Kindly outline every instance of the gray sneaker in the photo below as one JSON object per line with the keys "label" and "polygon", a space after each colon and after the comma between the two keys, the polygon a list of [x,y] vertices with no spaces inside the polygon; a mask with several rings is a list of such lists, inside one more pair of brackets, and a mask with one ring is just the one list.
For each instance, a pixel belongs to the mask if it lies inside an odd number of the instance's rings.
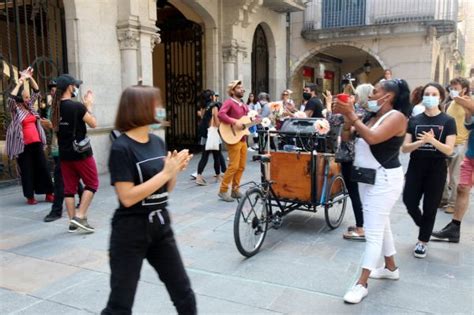
{"label": "gray sneaker", "polygon": [[73,225],[86,231],[91,233],[95,232],[95,229],[87,223],[87,218],[83,218],[73,217],[71,220],[71,225]]}
{"label": "gray sneaker", "polygon": [[230,202],[234,202],[234,198],[231,197],[228,192],[219,192],[218,195],[223,201]]}
{"label": "gray sneaker", "polygon": [[243,198],[243,194],[238,191],[233,191],[232,190],[231,197],[235,199],[239,199]]}
{"label": "gray sneaker", "polygon": [[74,233],[77,232],[77,228],[78,230],[77,226],[76,226],[72,224],[70,224],[68,228],[68,232],[70,233]]}

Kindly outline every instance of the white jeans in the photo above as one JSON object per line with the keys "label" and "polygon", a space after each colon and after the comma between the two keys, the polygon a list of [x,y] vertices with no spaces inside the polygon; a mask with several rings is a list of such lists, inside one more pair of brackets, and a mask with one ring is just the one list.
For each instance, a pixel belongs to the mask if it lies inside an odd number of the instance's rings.
{"label": "white jeans", "polygon": [[362,268],[370,270],[376,269],[382,256],[393,256],[396,252],[390,225],[390,213],[395,204],[402,192],[404,184],[404,174],[402,168],[400,167],[395,169],[387,169],[381,168],[377,170],[376,180],[375,185],[371,185],[359,183],[359,191],[363,207],[365,237],[366,239],[366,246],[362,264]]}

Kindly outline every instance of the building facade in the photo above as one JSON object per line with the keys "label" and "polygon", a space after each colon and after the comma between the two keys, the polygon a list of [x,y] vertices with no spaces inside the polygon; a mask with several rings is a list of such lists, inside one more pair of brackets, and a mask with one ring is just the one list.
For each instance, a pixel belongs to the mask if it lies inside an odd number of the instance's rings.
{"label": "building facade", "polygon": [[473,33],[472,24],[466,23],[461,31],[459,21],[465,19],[461,14],[468,5],[468,1],[446,0],[402,0],[398,1],[384,0],[309,0],[305,11],[291,14],[291,39],[290,84],[297,91],[308,81],[316,81],[323,87],[338,92],[340,88],[341,76],[350,72],[358,83],[376,83],[382,78],[384,69],[391,69],[394,77],[406,79],[412,88],[425,84],[432,79],[445,85],[456,75],[467,75],[466,67],[460,67],[467,59],[472,60],[472,55],[465,59],[466,33]]}
{"label": "building facade", "polygon": [[[0,135],[0,148],[3,152],[6,128],[9,122],[9,117],[6,107],[6,96],[18,77],[18,71],[32,64],[40,77],[39,81],[42,92],[46,93],[47,81],[61,73],[67,72],[84,81],[81,94],[90,89],[96,93],[94,111],[100,127],[89,131],[99,170],[103,173],[107,171],[107,158],[110,145],[109,134],[113,127],[119,96],[125,87],[136,84],[139,80],[146,84],[160,87],[171,126],[165,130],[168,145],[175,148],[194,146],[197,141],[197,129],[196,112],[198,105],[198,96],[203,89],[213,89],[225,97],[225,85],[235,79],[241,79],[248,92],[255,90],[269,92],[274,95],[286,88],[286,71],[288,62],[287,53],[287,12],[304,11],[303,0],[277,1],[273,0],[74,0],[16,0],[0,2],[0,27],[8,31],[1,35],[1,96],[0,100],[2,131]],[[14,165],[4,157],[2,161],[2,178],[15,177]]]}
{"label": "building facade", "polygon": [[[0,31],[0,151],[4,151],[5,132],[9,122],[6,99],[18,76],[18,71],[31,64],[35,69],[42,92],[46,93],[48,80],[62,73],[69,73],[84,81],[81,91],[94,90],[96,102],[94,110],[100,127],[89,131],[100,173],[106,172],[110,141],[108,136],[113,127],[119,97],[123,89],[140,81],[160,88],[171,127],[162,132],[171,148],[192,147],[197,143],[197,118],[198,96],[203,89],[214,89],[224,98],[226,84],[235,79],[242,80],[247,92],[268,92],[275,100],[285,88],[291,88],[298,102],[304,83],[316,82],[321,88],[339,92],[342,75],[349,73],[358,81],[375,83],[383,77],[383,69],[392,69],[394,77],[406,78],[412,88],[433,79],[445,84],[455,75],[474,75],[474,2],[469,0],[176,0],[8,0],[0,2]],[[14,164],[3,156],[0,165],[0,180],[17,176]]]}

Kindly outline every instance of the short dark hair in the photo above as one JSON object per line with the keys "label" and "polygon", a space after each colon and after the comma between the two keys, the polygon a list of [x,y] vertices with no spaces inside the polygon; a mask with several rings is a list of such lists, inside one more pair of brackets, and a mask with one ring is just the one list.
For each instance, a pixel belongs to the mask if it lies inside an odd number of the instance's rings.
{"label": "short dark hair", "polygon": [[313,83],[309,83],[305,85],[305,88],[309,88],[311,90],[309,91],[316,92],[317,86],[317,84]]}
{"label": "short dark hair", "polygon": [[200,96],[200,108],[206,108],[207,104],[208,104],[214,100],[212,98],[215,94],[215,92],[209,89],[207,89],[203,91]]}
{"label": "short dark hair", "polygon": [[470,89],[470,83],[468,79],[461,77],[456,77],[450,81],[450,85],[454,85],[459,84],[464,89],[465,87],[466,91],[466,94],[469,95]]}
{"label": "short dark hair", "polygon": [[380,84],[383,90],[387,92],[394,92],[395,96],[393,103],[393,108],[401,112],[407,117],[409,117],[412,111],[412,106],[410,103],[410,90],[408,85],[406,81],[402,79],[393,79],[389,80],[381,81]]}
{"label": "short dark hair", "polygon": [[122,93],[120,100],[115,122],[115,129],[124,132],[136,128],[157,123],[159,123],[155,117],[155,111],[156,103],[161,101],[160,91],[158,88],[144,85],[134,85],[136,86],[127,87]]}
{"label": "short dark hair", "polygon": [[440,105],[445,100],[446,96],[446,92],[443,86],[436,82],[430,82],[424,86],[422,91],[421,94],[422,98],[424,94],[426,89],[431,86],[437,89],[439,89],[438,90],[440,94]]}

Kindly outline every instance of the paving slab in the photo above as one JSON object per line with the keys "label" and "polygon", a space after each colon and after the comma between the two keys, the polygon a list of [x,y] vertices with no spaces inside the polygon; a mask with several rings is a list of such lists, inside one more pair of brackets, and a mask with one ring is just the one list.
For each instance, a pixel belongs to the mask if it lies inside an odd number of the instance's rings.
{"label": "paving slab", "polygon": [[[357,278],[365,243],[344,240],[341,233],[355,221],[349,202],[342,225],[336,230],[329,229],[324,220],[324,211],[309,213],[296,211],[285,217],[281,229],[269,231],[260,252],[249,260],[239,254],[234,244],[233,225],[236,203],[225,203],[217,199],[218,183],[214,183],[210,164],[204,174],[210,185],[205,187],[197,186],[189,177],[195,171],[199,156],[195,156],[187,171],[179,176],[177,186],[170,199],[170,209],[174,229],[182,257],[196,295],[199,314],[474,314],[474,216],[473,197],[468,214],[463,221],[461,243],[430,242],[427,259],[415,259],[412,253],[418,232],[400,199],[392,211],[391,219],[401,277],[400,281],[370,281],[368,297],[359,305],[344,304],[341,297]],[[100,178],[101,186],[91,206],[89,220],[96,229],[95,234],[67,233],[68,221],[65,217],[52,223],[45,223],[41,221],[50,209],[50,204],[42,202],[34,206],[25,205],[19,186],[3,187],[0,191],[0,314],[98,314],[105,305],[109,294],[109,278],[108,245],[110,234],[110,223],[117,201],[107,175]],[[175,314],[175,310],[163,285],[150,265],[144,262],[134,305],[134,314]],[[259,163],[249,162],[242,182],[259,179]],[[449,222],[451,216],[438,211],[435,229],[441,228]]]}

